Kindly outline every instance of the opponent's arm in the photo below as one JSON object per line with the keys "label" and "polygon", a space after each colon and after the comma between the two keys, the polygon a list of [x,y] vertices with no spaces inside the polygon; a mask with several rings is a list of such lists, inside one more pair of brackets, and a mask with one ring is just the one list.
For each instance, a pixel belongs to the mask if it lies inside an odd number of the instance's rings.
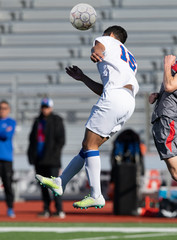
{"label": "opponent's arm", "polygon": [[173,76],[172,77],[171,70],[171,66],[175,63],[176,57],[172,55],[167,55],[169,56],[165,56],[164,61],[164,77],[163,82],[164,88],[166,92],[175,92],[173,91],[177,90],[177,74],[176,74]]}
{"label": "opponent's arm", "polygon": [[82,72],[82,70],[76,66],[71,66],[73,67],[67,67],[66,69],[66,73],[70,76],[77,80],[82,82],[90,89],[95,93],[100,96],[101,96],[101,95],[103,91],[103,85],[94,81]]}

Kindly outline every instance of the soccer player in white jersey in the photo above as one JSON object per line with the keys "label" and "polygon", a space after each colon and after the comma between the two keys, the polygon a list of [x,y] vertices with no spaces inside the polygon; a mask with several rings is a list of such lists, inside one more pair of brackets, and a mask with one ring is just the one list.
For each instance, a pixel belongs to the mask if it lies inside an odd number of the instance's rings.
{"label": "soccer player in white jersey", "polygon": [[135,107],[135,96],[138,92],[139,86],[135,76],[137,69],[136,60],[132,54],[124,45],[127,38],[127,34],[126,30],[119,26],[111,26],[104,31],[103,36],[96,38],[92,49],[91,50],[91,60],[96,63],[99,71],[102,84],[95,82],[87,76],[76,66],[66,68],[66,73],[75,79],[82,82],[94,92],[100,96],[99,100],[93,107],[89,118],[85,126],[86,126],[85,135],[82,144],[82,148],[78,155],[75,156],[64,170],[61,176],[57,178],[47,178],[40,175],[36,175],[36,179],[43,185],[49,188],[58,195],[62,195],[68,182],[75,175],[81,170],[84,165],[87,175],[91,191],[90,195],[82,200],[73,204],[74,207],[79,208],[85,208],[93,207],[100,208],[105,205],[105,201],[101,191],[100,177],[101,167],[99,149],[100,146],[105,142],[116,132],[120,130],[126,121],[130,118],[134,111]]}

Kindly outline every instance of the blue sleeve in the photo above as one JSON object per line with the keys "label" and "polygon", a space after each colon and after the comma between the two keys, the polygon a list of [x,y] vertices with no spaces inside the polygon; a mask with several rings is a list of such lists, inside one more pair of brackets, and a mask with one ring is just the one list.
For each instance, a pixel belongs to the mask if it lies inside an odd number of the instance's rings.
{"label": "blue sleeve", "polygon": [[7,124],[6,128],[2,128],[2,125],[0,128],[0,141],[4,141],[12,139],[14,134],[16,125],[16,121],[12,119],[9,120],[9,118],[6,122]]}

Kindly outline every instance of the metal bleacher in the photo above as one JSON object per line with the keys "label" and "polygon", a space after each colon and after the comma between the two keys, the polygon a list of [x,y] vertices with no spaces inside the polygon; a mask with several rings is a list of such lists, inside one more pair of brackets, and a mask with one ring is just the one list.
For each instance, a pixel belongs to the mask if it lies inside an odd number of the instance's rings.
{"label": "metal bleacher", "polygon": [[144,8],[148,7],[152,9],[153,8],[159,9],[159,8],[163,7],[167,8],[165,7],[177,7],[177,2],[174,0],[167,0],[169,1],[161,0],[150,0],[146,1],[138,0],[131,1],[133,0],[121,0],[123,1],[119,1],[121,2],[121,6],[124,7],[135,7],[140,8],[144,7]]}
{"label": "metal bleacher", "polygon": [[[28,141],[28,134],[34,117],[38,114],[40,101],[43,96],[48,96],[53,98],[55,103],[55,111],[63,116],[67,131],[67,143],[65,149],[65,153],[72,153],[80,148],[80,141],[83,136],[84,124],[89,115],[90,110],[93,104],[97,101],[98,97],[88,90],[83,84],[73,80],[65,72],[65,67],[72,65],[77,65],[82,68],[84,72],[97,81],[101,81],[95,64],[91,62],[89,58],[90,52],[94,38],[101,35],[103,30],[111,25],[122,25],[128,32],[128,38],[126,46],[134,55],[138,63],[138,69],[137,78],[140,84],[140,91],[137,97],[137,103],[135,112],[131,119],[127,122],[126,127],[134,128],[145,141],[151,151],[150,122],[150,115],[153,107],[147,105],[147,94],[152,91],[157,91],[161,82],[163,74],[163,56],[166,54],[177,54],[177,34],[175,31],[177,16],[176,17],[177,4],[177,0],[150,0],[146,1],[138,0],[88,0],[87,3],[95,7],[98,17],[94,28],[87,31],[78,31],[69,23],[69,14],[72,7],[80,1],[76,0],[69,0],[65,1],[51,0],[0,0],[0,93],[2,98],[7,98],[10,102],[12,106],[12,114],[17,120],[20,129],[16,135],[15,148],[17,153],[25,153]],[[111,147],[111,141],[103,146],[103,151],[109,151]]]}
{"label": "metal bleacher", "polygon": [[20,34],[13,34],[5,35],[5,34],[0,37],[0,41],[2,46],[15,46],[13,47],[22,46],[53,46],[63,44],[67,45],[71,44],[76,45],[75,43],[80,43],[80,44],[85,41],[83,37],[82,39],[79,34],[75,32],[76,33],[69,33],[66,35],[62,35],[59,33],[53,34],[49,33],[43,34],[35,33],[37,34],[27,34],[27,33],[22,35]]}

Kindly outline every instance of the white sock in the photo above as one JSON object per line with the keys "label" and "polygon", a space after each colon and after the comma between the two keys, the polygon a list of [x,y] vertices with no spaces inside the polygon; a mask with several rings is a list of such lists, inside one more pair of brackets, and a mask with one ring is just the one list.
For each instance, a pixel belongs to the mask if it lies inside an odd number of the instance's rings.
{"label": "white sock", "polygon": [[99,197],[101,194],[101,186],[100,179],[101,167],[101,163],[99,153],[99,151],[93,150],[89,150],[85,152],[85,161],[86,163],[85,168],[87,175],[90,187],[91,187],[91,197],[95,198],[95,199]]}
{"label": "white sock", "polygon": [[72,159],[68,165],[64,170],[62,173],[62,175],[60,176],[62,183],[63,191],[64,191],[67,184],[71,179],[73,177],[81,170],[85,162],[84,153],[82,149],[79,154]]}

